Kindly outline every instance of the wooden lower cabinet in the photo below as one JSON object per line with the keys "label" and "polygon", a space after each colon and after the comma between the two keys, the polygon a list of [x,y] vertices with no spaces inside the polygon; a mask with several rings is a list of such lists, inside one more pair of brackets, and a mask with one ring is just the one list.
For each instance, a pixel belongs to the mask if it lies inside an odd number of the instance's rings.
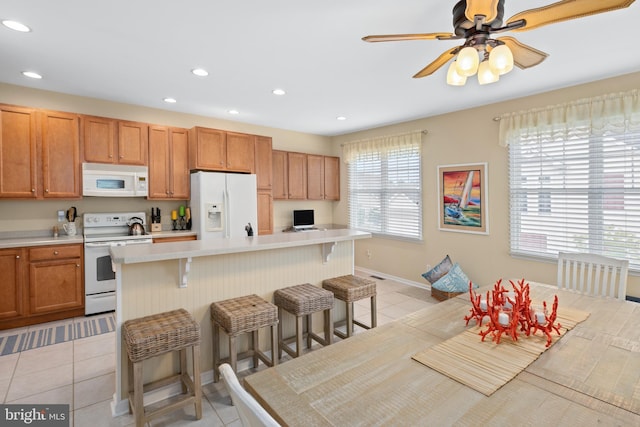
{"label": "wooden lower cabinet", "polygon": [[7,329],[84,315],[84,277],[83,244],[70,244],[8,249],[0,250],[0,267],[3,274],[3,281],[0,293],[0,329]]}

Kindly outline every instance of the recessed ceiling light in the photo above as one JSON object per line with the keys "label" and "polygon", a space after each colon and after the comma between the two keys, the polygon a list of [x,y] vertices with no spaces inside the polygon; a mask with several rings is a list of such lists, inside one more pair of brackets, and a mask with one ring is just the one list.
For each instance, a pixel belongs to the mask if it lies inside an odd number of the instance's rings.
{"label": "recessed ceiling light", "polygon": [[191,71],[194,75],[202,77],[208,76],[209,73],[205,70],[201,68],[196,68]]}
{"label": "recessed ceiling light", "polygon": [[6,27],[16,31],[23,32],[30,32],[31,30],[29,27],[19,22],[11,20],[3,20],[2,23]]}
{"label": "recessed ceiling light", "polygon": [[282,89],[275,89],[271,92],[275,95],[282,96],[280,95],[284,95],[287,93]]}
{"label": "recessed ceiling light", "polygon": [[40,74],[30,71],[23,71],[22,74],[27,77],[35,79],[42,79],[42,77]]}
{"label": "recessed ceiling light", "polygon": [[343,121],[347,119],[345,116],[339,116],[335,118],[338,119],[336,120]]}
{"label": "recessed ceiling light", "polygon": [[165,101],[163,102],[170,103],[175,103],[178,101],[174,98],[167,97],[167,98],[162,99]]}
{"label": "recessed ceiling light", "polygon": [[239,111],[234,109],[230,110],[229,109],[228,113],[234,115],[238,115],[239,113]]}

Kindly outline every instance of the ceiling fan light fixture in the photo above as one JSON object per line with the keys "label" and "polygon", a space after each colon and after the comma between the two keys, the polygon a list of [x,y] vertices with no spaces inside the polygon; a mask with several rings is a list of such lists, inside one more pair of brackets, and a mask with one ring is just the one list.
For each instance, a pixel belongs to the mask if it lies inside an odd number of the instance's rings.
{"label": "ceiling fan light fixture", "polygon": [[508,46],[502,44],[492,49],[489,54],[489,64],[492,69],[496,71],[501,75],[503,75],[509,72],[513,69],[514,62],[513,55],[511,51]]}
{"label": "ceiling fan light fixture", "polygon": [[463,86],[466,84],[467,76],[461,76],[457,71],[457,66],[456,61],[452,61],[448,69],[447,76],[447,84],[454,86]]}
{"label": "ceiling fan light fixture", "polygon": [[486,60],[479,64],[478,73],[478,82],[482,85],[486,84],[493,83],[499,80],[499,73],[491,67],[489,62],[490,61]]}
{"label": "ceiling fan light fixture", "polygon": [[459,75],[468,77],[473,75],[477,72],[479,63],[479,57],[478,53],[476,49],[472,47],[464,47],[458,54],[456,62],[456,70]]}

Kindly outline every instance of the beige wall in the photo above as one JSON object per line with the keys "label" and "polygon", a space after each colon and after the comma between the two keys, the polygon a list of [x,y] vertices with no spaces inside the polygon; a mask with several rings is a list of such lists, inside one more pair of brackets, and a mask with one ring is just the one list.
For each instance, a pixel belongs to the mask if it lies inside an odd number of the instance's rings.
{"label": "beige wall", "polygon": [[[427,270],[427,264],[434,265],[447,254],[460,264],[471,279],[478,284],[489,284],[500,278],[518,278],[555,284],[556,265],[552,263],[538,262],[513,258],[509,255],[508,150],[497,145],[499,124],[492,119],[504,113],[557,104],[581,98],[639,88],[640,72],[618,77],[514,100],[341,136],[332,139],[337,150],[342,143],[369,137],[387,135],[418,130],[428,130],[428,134],[423,137],[423,243],[413,243],[377,238],[356,242],[356,265],[413,281],[427,283],[420,275]],[[442,231],[438,230],[437,203],[437,165],[470,163],[488,162],[489,235],[476,235]],[[347,223],[347,198],[343,196],[341,201],[334,206],[334,222]],[[636,276],[631,276],[628,283],[628,294],[640,298],[640,279]],[[347,195],[345,166],[343,165],[341,194]],[[371,251],[371,258],[366,257],[367,250]]]}
{"label": "beige wall", "polygon": [[[170,111],[136,106],[4,84],[0,83],[0,103],[71,112],[172,126],[190,128],[194,126],[201,126],[268,136],[273,137],[273,149],[331,155],[336,155],[329,138],[320,136],[195,115],[176,113]],[[169,212],[185,202],[161,202],[130,198],[103,199],[99,198],[86,198],[82,200],[26,201],[0,200],[0,232],[22,230],[47,230],[57,224],[56,215],[57,210],[65,210],[74,205],[79,213],[90,212],[104,212],[145,210],[149,215],[151,206],[162,208],[163,213],[163,226],[169,227]],[[274,206],[274,229],[278,230],[291,225],[291,210],[296,209],[316,209],[316,223],[323,224],[333,223],[332,202],[275,201]]]}

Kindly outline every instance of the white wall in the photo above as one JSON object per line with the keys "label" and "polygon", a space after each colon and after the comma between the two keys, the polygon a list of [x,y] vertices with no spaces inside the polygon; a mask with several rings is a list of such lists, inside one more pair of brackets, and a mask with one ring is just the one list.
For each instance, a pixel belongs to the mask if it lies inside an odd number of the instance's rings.
{"label": "white wall", "polygon": [[[518,278],[555,284],[556,264],[511,258],[509,254],[508,150],[498,145],[499,124],[492,119],[504,113],[562,103],[577,99],[638,88],[640,72],[628,75],[495,104],[340,136],[332,139],[337,150],[342,143],[372,137],[419,130],[428,130],[428,134],[423,137],[423,215],[424,241],[420,243],[410,243],[394,240],[376,238],[356,243],[356,265],[418,282],[426,283],[420,274],[427,270],[427,265],[434,265],[448,254],[459,263],[474,282],[481,284],[490,284],[501,278]],[[488,162],[489,235],[476,235],[443,231],[438,230],[437,201],[437,166],[445,164]],[[342,164],[342,200],[334,205],[334,222],[348,223],[346,173],[346,165]],[[640,280],[636,275],[629,279],[628,294],[640,298]],[[367,251],[371,252],[370,260],[366,255]]]}

